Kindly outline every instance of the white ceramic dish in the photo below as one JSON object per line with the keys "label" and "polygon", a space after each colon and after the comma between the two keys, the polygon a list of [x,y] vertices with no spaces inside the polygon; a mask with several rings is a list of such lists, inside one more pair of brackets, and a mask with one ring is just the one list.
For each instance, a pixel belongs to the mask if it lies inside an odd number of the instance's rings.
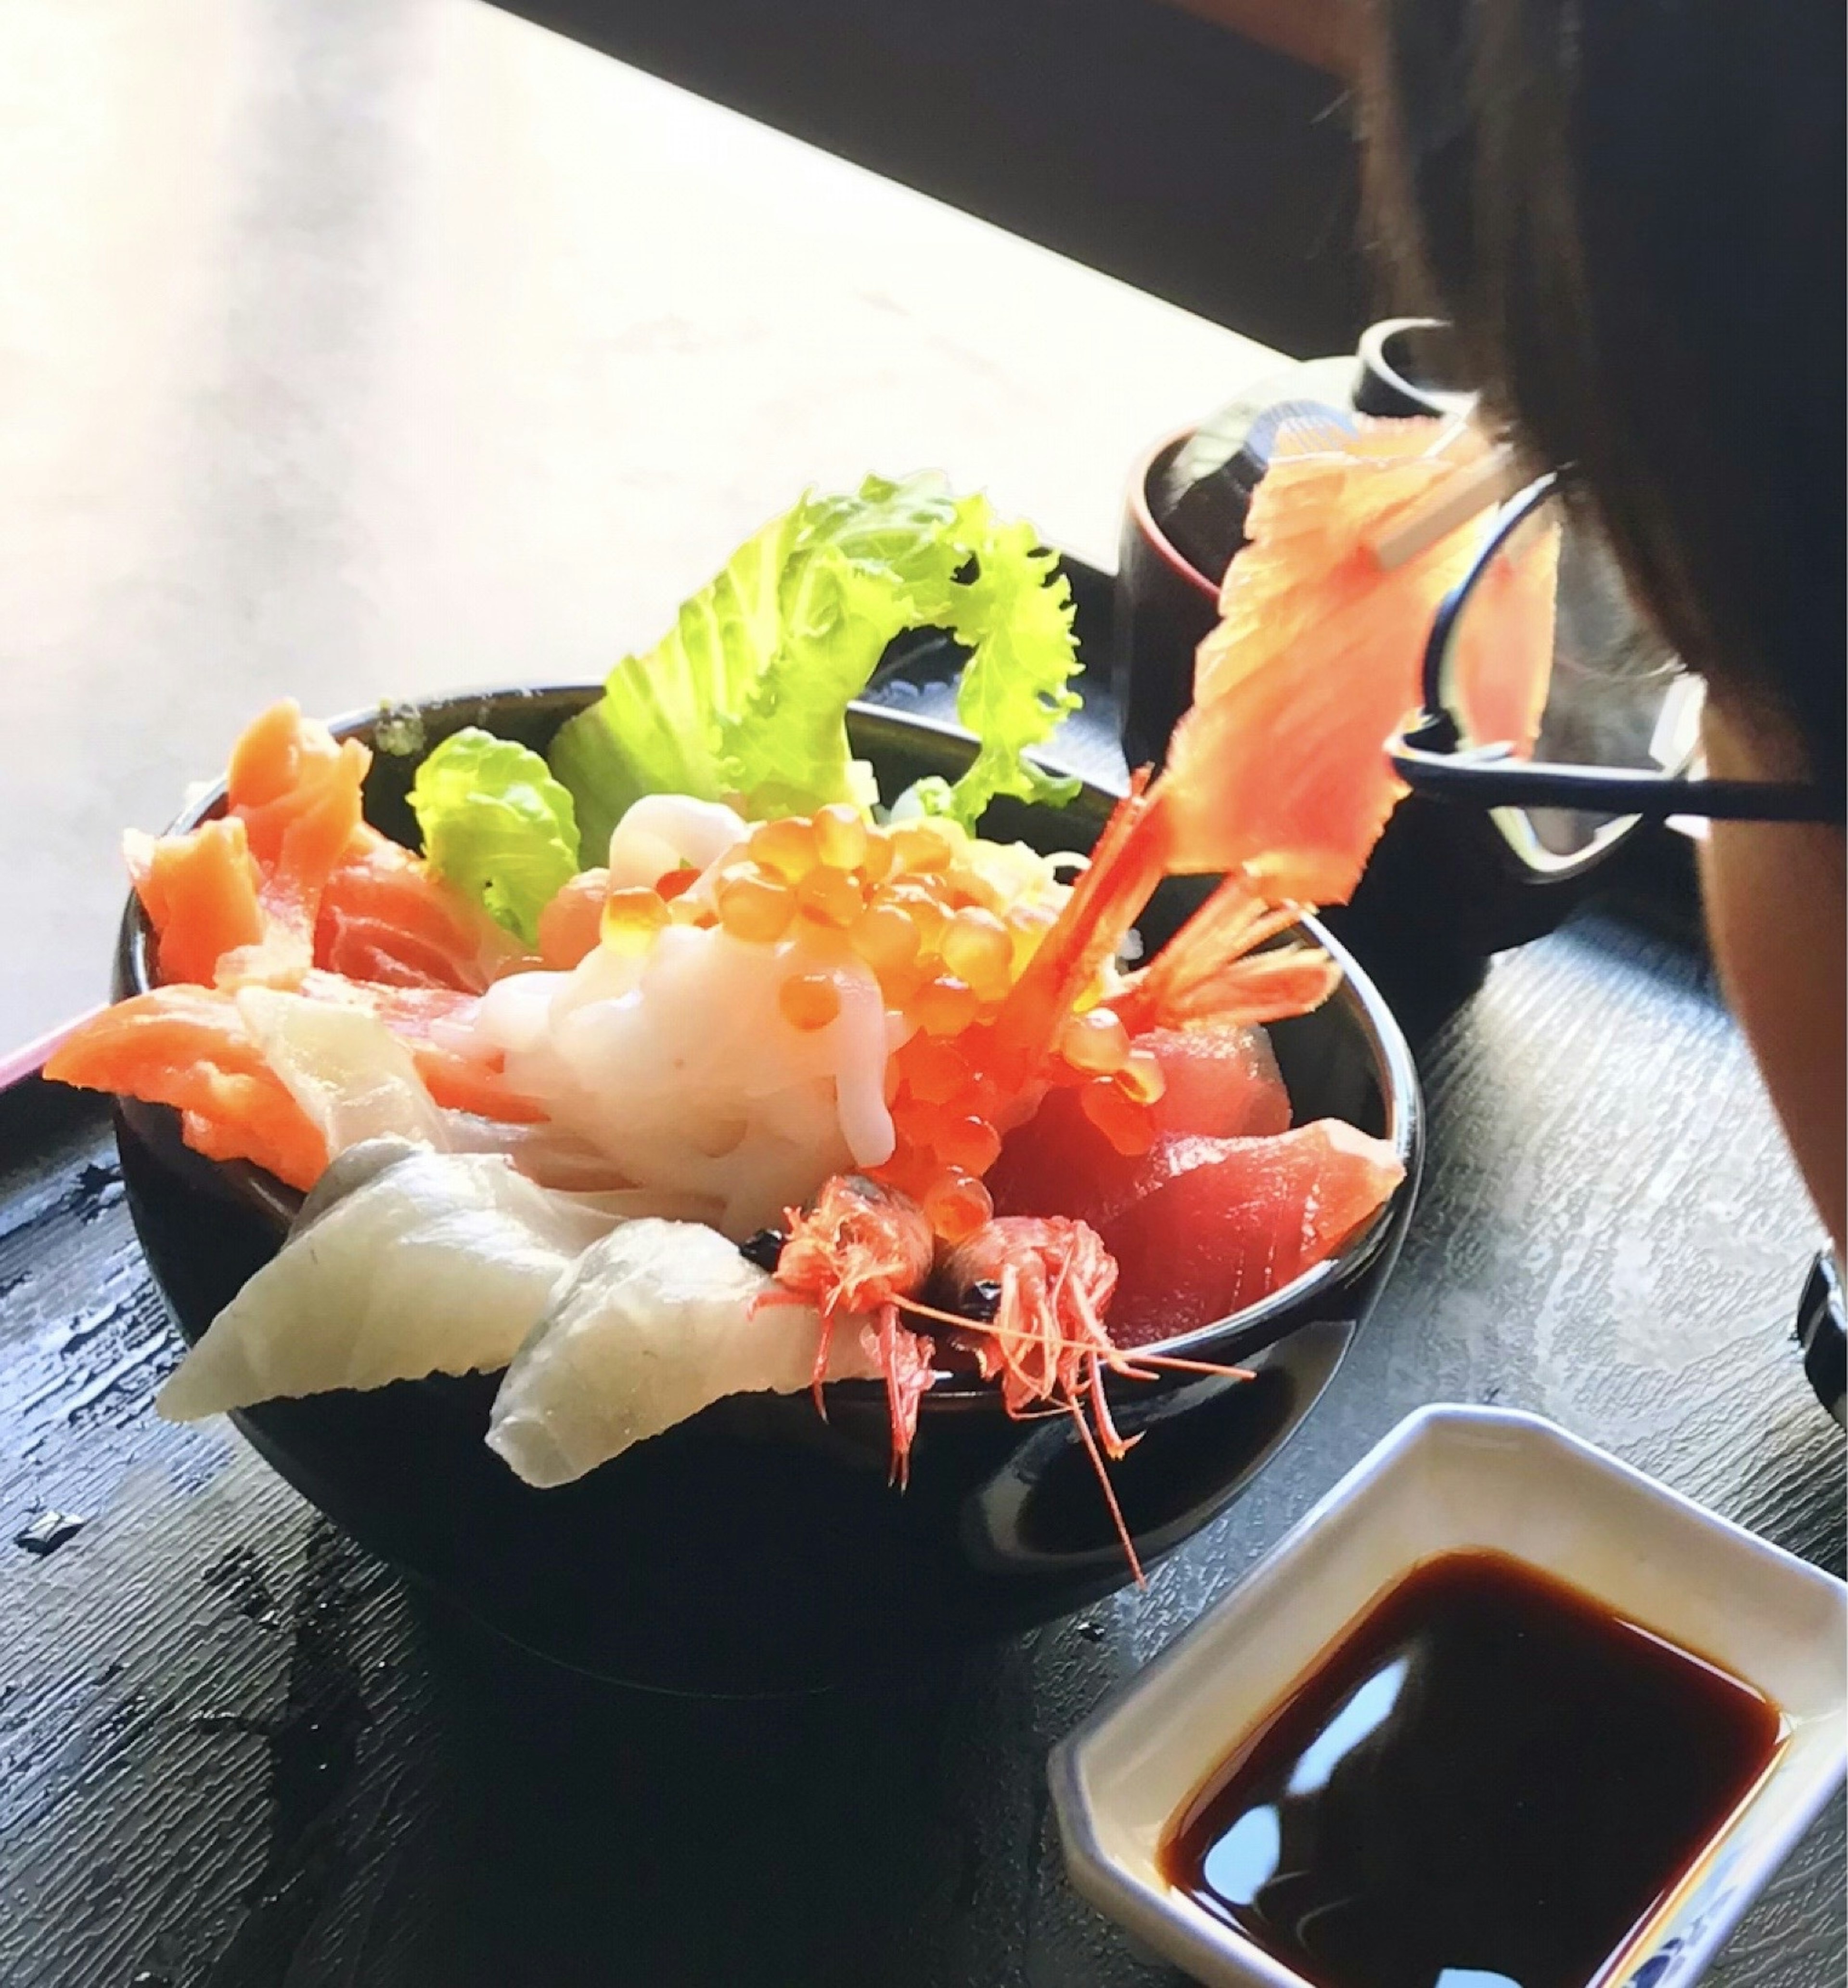
{"label": "white ceramic dish", "polygon": [[1704,1510],[1539,1418],[1506,1410],[1437,1406],[1409,1418],[1339,1484],[1235,1589],[1052,1753],[1049,1773],[1069,1871],[1079,1891],[1146,1946],[1221,1988],[1304,1988],[1299,1976],[1164,1883],[1156,1861],[1164,1829],[1206,1775],[1373,1601],[1420,1562],[1456,1549],[1496,1548],[1547,1570],[1754,1684],[1783,1710],[1788,1734],[1772,1768],[1661,1908],[1600,1977],[1600,1988],[1684,1988],[1703,1972],[1730,1930],[1843,1780],[1848,1763],[1848,1587]]}

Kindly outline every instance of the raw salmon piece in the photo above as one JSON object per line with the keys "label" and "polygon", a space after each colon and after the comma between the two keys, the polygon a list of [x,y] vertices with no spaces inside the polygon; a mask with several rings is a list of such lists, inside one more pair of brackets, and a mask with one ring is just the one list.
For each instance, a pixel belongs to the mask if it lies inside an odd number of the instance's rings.
{"label": "raw salmon piece", "polygon": [[[1480,543],[1480,529],[1458,530],[1396,570],[1382,571],[1371,552],[1371,536],[1469,458],[1465,448],[1425,456],[1435,424],[1424,421],[1368,423],[1350,448],[1279,459],[1258,487],[1247,523],[1251,543],[1229,566],[1221,598],[1222,621],[1197,652],[1194,704],[1175,731],[1160,793],[1170,833],[1171,867],[1181,871],[1231,872],[1247,867],[1272,899],[1327,904],[1346,901],[1403,789],[1385,755],[1385,740],[1419,702],[1423,653],[1438,605],[1466,570]],[[1520,730],[1512,742],[1530,749],[1551,659],[1551,568],[1557,536],[1540,533],[1493,603],[1514,626],[1508,641],[1472,644],[1480,723]]]}
{"label": "raw salmon piece", "polygon": [[1096,1226],[1120,1273],[1108,1321],[1117,1344],[1133,1347],[1191,1330],[1253,1304],[1335,1252],[1373,1215],[1404,1177],[1392,1148],[1337,1120],[1323,1120],[1273,1137],[1239,1139],[1164,1138],[1149,1156],[1134,1192]]}
{"label": "raw salmon piece", "polygon": [[505,972],[529,959],[513,935],[434,875],[422,859],[362,823],[321,894],[315,933],[315,965],[353,979],[397,986],[481,991]]}
{"label": "raw salmon piece", "polygon": [[181,1111],[187,1143],[214,1158],[249,1159],[296,1188],[312,1186],[329,1158],[323,1138],[267,1064],[238,1014],[232,996],[220,989],[177,982],[134,996],[106,1009],[62,1043],[46,1066],[45,1076],[54,1080],[172,1106]]}
{"label": "raw salmon piece", "polygon": [[258,898],[266,920],[264,935],[255,945],[234,949],[218,962],[218,984],[231,988],[249,982],[293,986],[313,964],[316,925],[326,881],[343,858],[362,819],[362,786],[371,756],[356,740],[336,742],[325,727],[306,718],[291,699],[272,707],[247,729],[234,748],[228,777],[228,811],[245,823],[250,849],[263,876]]}
{"label": "raw salmon piece", "polygon": [[600,867],[583,871],[563,885],[540,915],[538,931],[540,955],[547,969],[567,972],[581,962],[600,942],[602,909],[608,891],[608,870]]}
{"label": "raw salmon piece", "polygon": [[256,945],[264,933],[264,916],[258,901],[260,872],[249,852],[245,824],[235,816],[208,821],[188,834],[153,837],[133,831],[124,837],[123,847],[133,887],[157,936],[156,962],[161,980],[211,984],[218,960],[228,950]]}

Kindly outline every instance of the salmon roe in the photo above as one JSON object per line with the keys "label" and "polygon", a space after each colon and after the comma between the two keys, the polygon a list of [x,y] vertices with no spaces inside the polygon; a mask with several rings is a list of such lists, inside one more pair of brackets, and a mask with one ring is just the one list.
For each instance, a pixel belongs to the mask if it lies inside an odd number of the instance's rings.
{"label": "salmon roe", "polygon": [[1113,1079],[1103,1077],[1085,1084],[1078,1093],[1081,1110],[1117,1151],[1127,1157],[1140,1157],[1150,1150],[1155,1138],[1154,1123],[1146,1107],[1133,1100]]}
{"label": "salmon roe", "polygon": [[981,1181],[952,1168],[947,1171],[927,1188],[921,1205],[935,1236],[951,1246],[964,1240],[992,1219],[993,1200]]}
{"label": "salmon roe", "polygon": [[816,860],[820,864],[843,871],[860,867],[866,855],[869,839],[867,823],[855,809],[843,803],[823,806],[810,820]]}
{"label": "salmon roe", "polygon": [[656,935],[671,921],[667,902],[652,887],[630,887],[610,891],[604,899],[600,926],[603,942],[620,951],[637,952],[647,950]]}
{"label": "salmon roe", "polygon": [[840,991],[833,977],[826,973],[807,973],[789,976],[781,983],[778,991],[779,1008],[785,1019],[795,1029],[806,1032],[823,1029],[838,1018],[841,1006]]}
{"label": "salmon roe", "polygon": [[782,936],[795,914],[797,898],[789,886],[752,863],[727,866],[716,880],[714,895],[720,923],[728,935],[742,941],[772,944]]}
{"label": "salmon roe", "polygon": [[1100,1006],[1072,1017],[1065,1023],[1059,1038],[1059,1053],[1074,1069],[1095,1075],[1109,1075],[1123,1069],[1130,1055],[1130,1040],[1123,1024],[1112,1009]]}

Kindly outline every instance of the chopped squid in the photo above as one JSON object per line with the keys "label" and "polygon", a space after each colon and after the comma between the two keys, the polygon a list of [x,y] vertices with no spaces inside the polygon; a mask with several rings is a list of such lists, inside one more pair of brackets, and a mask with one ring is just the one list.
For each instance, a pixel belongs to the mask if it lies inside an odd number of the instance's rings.
{"label": "chopped squid", "polygon": [[[627,1182],[640,1188],[708,1197],[718,1205],[718,1226],[736,1241],[772,1222],[833,1173],[888,1160],[895,1138],[884,1093],[887,1057],[910,1032],[887,1012],[878,981],[835,933],[806,928],[771,945],[745,942],[718,926],[669,924],[641,951],[602,944],[569,973],[525,972],[499,982],[483,997],[476,1024],[482,1040],[505,1053],[507,1080],[543,1105],[552,1122],[601,1153]],[[833,1017],[820,1026],[797,1027],[788,1017],[787,983],[826,989]]]}

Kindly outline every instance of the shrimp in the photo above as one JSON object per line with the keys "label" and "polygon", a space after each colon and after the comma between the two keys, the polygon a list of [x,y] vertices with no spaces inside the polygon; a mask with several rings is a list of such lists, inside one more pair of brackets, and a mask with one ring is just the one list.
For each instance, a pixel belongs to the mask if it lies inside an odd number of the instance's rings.
{"label": "shrimp", "polygon": [[955,1309],[941,1310],[901,1296],[893,1301],[900,1310],[934,1319],[971,1340],[982,1378],[999,1381],[1004,1408],[1015,1420],[1049,1412],[1070,1415],[1095,1473],[1135,1581],[1147,1585],[1139,1557],[1110,1480],[1106,1460],[1120,1461],[1140,1438],[1123,1436],[1114,1423],[1103,1382],[1106,1370],[1128,1379],[1152,1380],[1167,1370],[1246,1380],[1246,1370],[1170,1356],[1125,1353],[1112,1342],[1103,1319],[1117,1281],[1117,1266],[1096,1231],[1083,1222],[1063,1218],[999,1217],[942,1253],[934,1287]]}
{"label": "shrimp", "polygon": [[835,1321],[840,1313],[871,1314],[870,1332],[886,1381],[891,1428],[893,1479],[902,1486],[907,1481],[921,1398],[934,1381],[933,1340],[901,1326],[898,1314],[924,1286],[933,1266],[934,1244],[930,1224],[917,1203],[901,1192],[858,1175],[843,1175],[824,1182],[809,1212],[786,1211],[787,1233],[775,1260],[775,1289],[759,1303],[806,1301],[814,1304],[822,1322],[811,1385],[818,1411],[826,1413],[823,1393]]}

